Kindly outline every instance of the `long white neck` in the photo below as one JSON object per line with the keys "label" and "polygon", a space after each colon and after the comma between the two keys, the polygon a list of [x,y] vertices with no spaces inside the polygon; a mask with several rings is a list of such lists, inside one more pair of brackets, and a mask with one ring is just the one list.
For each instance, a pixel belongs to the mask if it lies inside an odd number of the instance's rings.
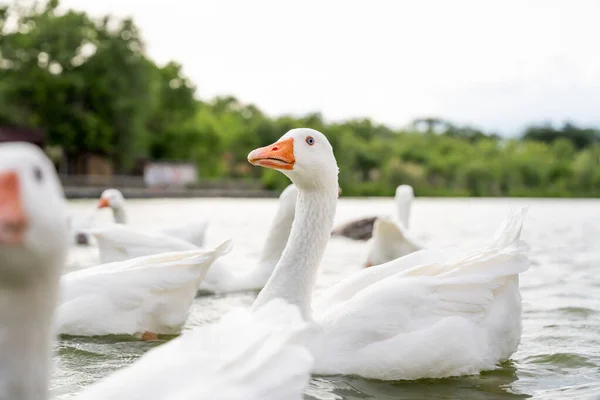
{"label": "long white neck", "polygon": [[309,191],[298,188],[298,195],[295,216],[289,239],[281,257],[271,277],[254,302],[253,307],[260,307],[275,298],[282,298],[288,302],[299,307],[305,319],[312,319],[311,304],[312,291],[316,281],[318,268],[327,245],[333,225],[336,210],[338,189],[337,184],[330,188],[314,189]]}
{"label": "long white neck", "polygon": [[125,224],[127,223],[127,219],[124,205],[119,205],[121,206],[111,207],[113,214],[113,216],[115,223],[120,224]]}
{"label": "long white neck", "polygon": [[397,212],[398,220],[402,222],[408,230],[409,225],[410,211],[411,207],[412,199],[410,195],[404,192],[397,195],[395,200],[397,208]]}
{"label": "long white neck", "polygon": [[0,283],[0,319],[2,323],[0,327],[0,400],[44,400],[48,398],[48,386],[51,361],[51,354],[53,338],[52,321],[57,300],[59,277],[58,273],[49,279],[45,277],[40,277],[18,285],[11,285],[4,282]]}

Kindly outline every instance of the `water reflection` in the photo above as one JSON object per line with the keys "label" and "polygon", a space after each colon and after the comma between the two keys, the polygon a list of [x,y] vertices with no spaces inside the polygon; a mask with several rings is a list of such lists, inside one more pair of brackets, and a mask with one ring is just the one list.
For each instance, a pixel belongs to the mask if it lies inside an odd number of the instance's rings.
{"label": "water reflection", "polygon": [[485,372],[480,375],[456,378],[440,379],[426,379],[414,381],[385,382],[345,376],[316,378],[312,380],[306,392],[305,399],[325,400],[342,399],[348,400],[369,399],[385,400],[390,399],[467,399],[523,399],[528,398],[532,396],[513,391],[511,384],[518,380],[516,367],[511,363],[506,363],[499,370]]}

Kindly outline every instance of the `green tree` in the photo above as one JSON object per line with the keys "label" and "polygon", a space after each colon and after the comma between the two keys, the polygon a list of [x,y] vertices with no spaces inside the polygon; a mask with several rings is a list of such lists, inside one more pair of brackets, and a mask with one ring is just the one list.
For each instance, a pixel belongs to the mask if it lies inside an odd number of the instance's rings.
{"label": "green tree", "polygon": [[[413,185],[418,195],[505,196],[600,196],[600,133],[598,129],[566,123],[558,129],[547,123],[529,126],[520,138],[504,139],[468,125],[459,125],[435,116],[417,119],[407,129],[393,129],[366,118],[330,123],[318,112],[297,116],[287,115],[271,117],[252,104],[246,104],[231,95],[204,101],[196,99],[196,85],[183,73],[181,64],[172,61],[160,67],[146,56],[142,38],[133,21],[110,18],[94,19],[82,12],[59,13],[57,0],[44,5],[23,6],[18,2],[0,8],[0,124],[41,127],[47,130],[49,145],[58,145],[72,155],[84,151],[105,153],[112,156],[118,171],[126,172],[138,157],[148,157],[154,160],[188,161],[197,164],[202,179],[223,178],[258,180],[266,187],[279,190],[289,183],[283,175],[270,170],[251,167],[246,160],[249,150],[274,142],[290,128],[309,127],[325,132],[333,146],[340,172],[339,181],[346,195],[392,195],[397,185],[404,183]],[[9,29],[8,19],[16,21],[16,29]]]}

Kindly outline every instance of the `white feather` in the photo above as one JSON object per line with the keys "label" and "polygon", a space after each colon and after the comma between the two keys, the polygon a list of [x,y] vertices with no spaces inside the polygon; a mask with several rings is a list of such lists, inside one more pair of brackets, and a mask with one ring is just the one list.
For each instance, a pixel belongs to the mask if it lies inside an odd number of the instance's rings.
{"label": "white feather", "polygon": [[300,400],[309,378],[313,360],[306,348],[297,342],[297,336],[306,329],[306,324],[302,319],[297,308],[277,300],[254,312],[244,309],[237,309],[229,312],[217,323],[198,327],[163,345],[151,350],[133,364],[88,387],[77,399],[84,400],[109,399],[144,400],[148,399],[209,400]]}
{"label": "white feather", "polygon": [[226,241],[214,250],[200,249],[141,257],[121,262],[105,264],[80,270],[64,275],[61,279],[61,296],[56,315],[56,326],[58,334],[77,335],[138,334],[147,331],[159,334],[169,334],[178,333],[186,319],[198,286],[213,261],[230,250],[230,242]]}

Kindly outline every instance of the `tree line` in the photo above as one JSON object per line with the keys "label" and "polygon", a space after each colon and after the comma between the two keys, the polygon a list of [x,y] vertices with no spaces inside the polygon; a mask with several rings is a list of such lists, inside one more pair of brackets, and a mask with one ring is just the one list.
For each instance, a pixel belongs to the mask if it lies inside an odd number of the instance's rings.
{"label": "tree line", "polygon": [[138,160],[183,160],[197,163],[202,179],[236,178],[261,180],[267,188],[281,189],[288,183],[284,176],[267,169],[253,168],[246,161],[248,150],[273,142],[289,129],[296,127],[310,127],[324,132],[332,143],[340,169],[340,184],[347,195],[392,195],[397,184],[406,183],[413,185],[418,196],[519,196],[600,197],[600,130],[567,123],[558,128],[548,124],[527,127],[520,137],[507,139],[469,126],[459,126],[435,117],[420,118],[404,129],[393,129],[364,118],[329,124],[317,113],[296,117],[289,116],[269,117],[252,104],[243,104],[233,97],[221,97],[206,101],[195,99],[196,87],[182,72],[181,65],[173,61],[161,67],[146,55],[143,39],[133,20],[107,17],[95,19],[80,11],[58,12],[58,0],[52,0],[45,4],[24,5],[18,2],[0,7],[0,124],[42,128],[47,132],[49,144],[60,145],[67,154],[87,151],[109,155],[119,173],[129,173]]}

